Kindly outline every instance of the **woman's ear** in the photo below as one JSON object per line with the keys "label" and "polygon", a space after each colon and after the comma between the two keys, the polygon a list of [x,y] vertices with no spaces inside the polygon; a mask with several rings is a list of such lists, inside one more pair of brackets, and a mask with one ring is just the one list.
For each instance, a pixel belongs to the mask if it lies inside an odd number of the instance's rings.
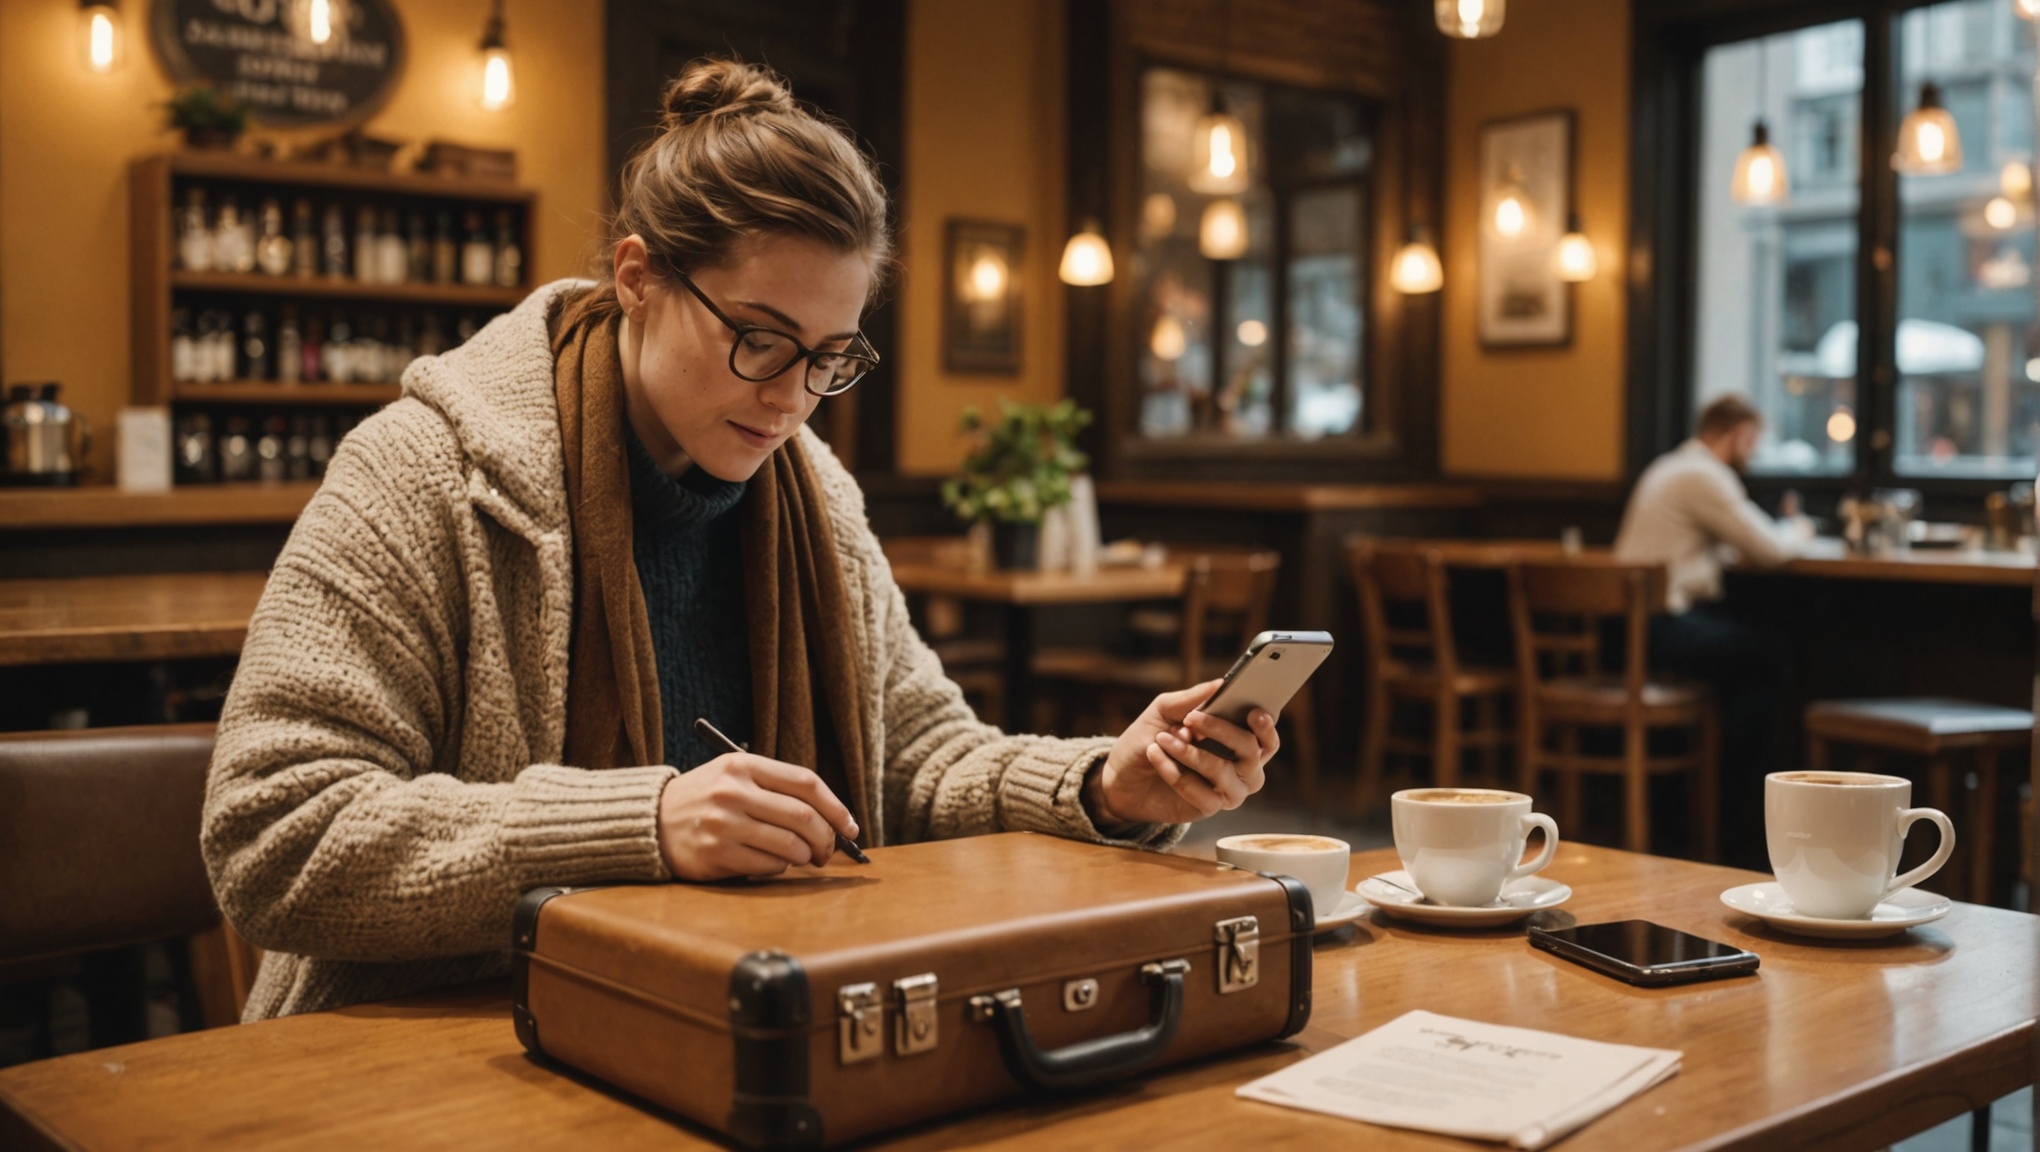
{"label": "woman's ear", "polygon": [[642,323],[650,271],[648,266],[649,254],[640,235],[632,234],[619,241],[615,248],[613,258],[613,280],[618,303],[623,313],[635,322]]}

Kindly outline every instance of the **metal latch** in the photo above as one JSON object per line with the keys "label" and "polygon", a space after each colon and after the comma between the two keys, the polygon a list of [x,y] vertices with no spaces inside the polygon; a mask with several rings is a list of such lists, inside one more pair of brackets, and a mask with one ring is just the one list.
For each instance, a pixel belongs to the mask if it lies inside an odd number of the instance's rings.
{"label": "metal latch", "polygon": [[1257,984],[1259,972],[1259,938],[1258,919],[1252,915],[1219,921],[1214,927],[1214,938],[1217,948],[1218,992],[1226,994],[1251,988]]}
{"label": "metal latch", "polygon": [[1072,1012],[1083,1011],[1096,1007],[1099,1001],[1099,985],[1095,978],[1084,978],[1065,982],[1063,989],[1063,1005],[1066,1011]]}
{"label": "metal latch", "polygon": [[893,985],[896,1002],[895,1048],[898,1055],[905,1056],[933,1050],[938,1044],[937,1014],[939,981],[935,974],[927,973],[896,980]]}
{"label": "metal latch", "polygon": [[842,1064],[851,1064],[874,1058],[881,1054],[883,1048],[882,1025],[882,1009],[876,983],[864,983],[841,987],[838,991],[839,1023],[839,1056]]}

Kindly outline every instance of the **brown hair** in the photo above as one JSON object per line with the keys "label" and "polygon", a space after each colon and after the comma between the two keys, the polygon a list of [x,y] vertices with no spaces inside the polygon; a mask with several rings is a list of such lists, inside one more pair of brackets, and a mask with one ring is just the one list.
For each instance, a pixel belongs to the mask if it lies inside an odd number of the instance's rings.
{"label": "brown hair", "polygon": [[[625,163],[618,208],[611,221],[611,246],[634,233],[643,238],[655,268],[691,272],[728,263],[747,239],[766,234],[798,235],[870,260],[873,296],[890,280],[895,268],[887,199],[874,165],[839,123],[796,105],[785,80],[771,69],[731,59],[704,58],[693,61],[663,90],[660,134]],[[598,296],[614,307],[611,268],[604,268]]]}
{"label": "brown hair", "polygon": [[1698,416],[1696,435],[1703,439],[1709,439],[1732,432],[1746,423],[1761,423],[1762,415],[1739,395],[1729,394],[1710,402]]}

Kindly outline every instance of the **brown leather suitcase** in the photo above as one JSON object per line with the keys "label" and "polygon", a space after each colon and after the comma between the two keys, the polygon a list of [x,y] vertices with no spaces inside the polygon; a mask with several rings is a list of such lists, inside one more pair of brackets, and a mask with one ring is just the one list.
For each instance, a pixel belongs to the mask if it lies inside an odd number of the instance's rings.
{"label": "brown leather suitcase", "polygon": [[756,883],[534,889],[523,898],[515,923],[514,1020],[528,1052],[560,1061],[757,1148],[813,1148],[1033,1091],[1065,1091],[1299,1031],[1310,1016],[1312,904],[1302,883],[1196,859],[1014,833],[871,850],[871,865],[834,864]]}

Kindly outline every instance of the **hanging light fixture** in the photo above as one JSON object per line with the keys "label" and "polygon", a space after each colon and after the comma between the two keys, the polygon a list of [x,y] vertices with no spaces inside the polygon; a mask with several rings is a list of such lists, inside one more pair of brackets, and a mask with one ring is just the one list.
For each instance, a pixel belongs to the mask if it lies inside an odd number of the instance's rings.
{"label": "hanging light fixture", "polygon": [[1437,252],[1430,242],[1426,231],[1421,225],[1412,225],[1407,235],[1407,243],[1396,253],[1391,266],[1391,287],[1405,295],[1427,294],[1441,290],[1443,282],[1442,266]]}
{"label": "hanging light fixture", "polygon": [[1246,191],[1249,185],[1247,135],[1243,122],[1225,108],[1223,99],[1214,88],[1211,110],[1198,121],[1193,138],[1194,163],[1186,181],[1192,190],[1207,194],[1235,195]]}
{"label": "hanging light fixture", "polygon": [[2033,173],[2031,168],[2025,161],[2014,159],[2006,163],[2000,171],[2000,189],[2003,197],[2015,202],[2029,199],[2033,190]]}
{"label": "hanging light fixture", "polygon": [[1504,21],[1506,0],[1434,0],[1434,15],[1439,30],[1449,37],[1471,40],[1494,36],[1501,30]]}
{"label": "hanging light fixture", "polygon": [[1097,219],[1087,219],[1078,232],[1071,236],[1065,248],[1059,269],[1059,279],[1068,284],[1078,286],[1096,286],[1110,283],[1114,276],[1114,266],[1109,246],[1102,236]]}
{"label": "hanging light fixture", "polygon": [[479,46],[483,61],[481,104],[485,110],[498,111],[511,107],[515,102],[515,84],[511,56],[505,38],[505,19],[503,13],[503,0],[495,0]]}
{"label": "hanging light fixture", "polygon": [[2030,21],[2040,17],[2040,0],[2014,0],[2014,11],[2020,17]]}
{"label": "hanging light fixture", "polygon": [[1738,156],[1732,181],[1731,196],[1737,203],[1756,206],[1782,204],[1789,198],[1789,179],[1782,154],[1770,143],[1767,125],[1760,117],[1753,125],[1751,144]]}
{"label": "hanging light fixture", "polygon": [[1583,232],[1578,214],[1569,215],[1567,233],[1560,239],[1555,260],[1556,273],[1561,280],[1569,282],[1584,282],[1593,279],[1598,271],[1598,257],[1591,243]]}
{"label": "hanging light fixture", "polygon": [[1150,337],[1150,352],[1159,360],[1170,362],[1180,359],[1187,349],[1187,333],[1181,321],[1174,316],[1165,313],[1157,320]]}
{"label": "hanging light fixture", "polygon": [[1492,221],[1496,233],[1505,238],[1519,237],[1530,227],[1532,214],[1529,196],[1524,187],[1520,170],[1512,165],[1507,170],[1501,186],[1497,189]]}
{"label": "hanging light fixture", "polygon": [[83,61],[88,70],[97,74],[108,74],[119,68],[124,61],[124,46],[119,8],[115,0],[79,0],[80,47]]}
{"label": "hanging light fixture", "polygon": [[1906,116],[1899,129],[1898,148],[1891,163],[1898,172],[1915,175],[1943,174],[1958,171],[1962,166],[1962,147],[1956,123],[1943,104],[1939,87],[1930,81],[1922,84],[1919,105]]}
{"label": "hanging light fixture", "polygon": [[1213,200],[1205,207],[1200,221],[1199,236],[1199,252],[1210,260],[1235,260],[1246,254],[1248,247],[1248,232],[1245,214],[1239,200],[1227,197]]}

